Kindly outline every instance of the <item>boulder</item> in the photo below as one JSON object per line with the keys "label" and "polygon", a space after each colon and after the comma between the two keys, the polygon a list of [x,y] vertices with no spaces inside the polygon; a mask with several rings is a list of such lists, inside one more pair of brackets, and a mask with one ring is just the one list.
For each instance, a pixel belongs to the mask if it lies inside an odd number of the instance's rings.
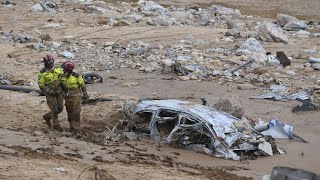
{"label": "boulder", "polygon": [[277,17],[277,23],[278,25],[283,27],[284,26],[290,22],[291,20],[296,19],[298,19],[294,17],[286,14],[278,14]]}
{"label": "boulder", "polygon": [[215,108],[222,111],[226,112],[240,119],[241,119],[244,113],[244,110],[243,105],[239,97],[235,95],[227,95],[224,97],[220,98],[218,102],[214,105],[214,109]]}
{"label": "boulder", "polygon": [[236,51],[236,55],[244,55],[253,57],[256,61],[257,60],[261,62],[265,62],[268,61],[268,56],[267,58],[266,52],[262,45],[261,45],[259,41],[254,38],[248,38],[244,43],[240,45],[240,46]]}
{"label": "boulder", "polygon": [[239,10],[235,10],[231,8],[227,8],[222,6],[217,5],[213,5],[211,8],[211,12],[216,15],[226,15],[237,16],[241,16],[241,14]]}
{"label": "boulder", "polygon": [[271,42],[279,42],[288,43],[288,38],[284,33],[281,27],[277,26],[277,25],[270,22],[264,22],[259,26],[258,31],[258,35],[262,41]]}
{"label": "boulder", "polygon": [[304,22],[297,19],[294,19],[292,20],[284,26],[284,29],[289,30],[303,30],[308,29],[308,25],[304,23]]}

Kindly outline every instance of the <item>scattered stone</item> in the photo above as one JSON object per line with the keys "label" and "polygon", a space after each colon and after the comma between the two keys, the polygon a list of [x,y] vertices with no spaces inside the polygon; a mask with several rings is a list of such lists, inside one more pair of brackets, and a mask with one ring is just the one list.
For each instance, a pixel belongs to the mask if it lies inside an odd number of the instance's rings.
{"label": "scattered stone", "polygon": [[240,38],[241,37],[239,29],[235,28],[228,30],[225,34],[225,36],[229,37],[230,36],[237,38]]}
{"label": "scattered stone", "polygon": [[292,20],[293,20],[298,18],[285,14],[278,14],[277,17],[277,23],[278,25],[283,27],[287,24]]}
{"label": "scattered stone", "polygon": [[253,57],[256,60],[261,62],[265,62],[268,61],[268,57],[266,56],[266,52],[264,48],[262,46],[259,41],[258,41],[254,38],[249,38],[236,50],[236,54],[239,55],[245,55]]}
{"label": "scattered stone", "polygon": [[40,12],[44,11],[44,9],[40,3],[38,3],[36,4],[31,7],[31,11],[34,12]]}
{"label": "scattered stone", "polygon": [[261,39],[262,40],[268,42],[279,42],[288,43],[288,37],[286,36],[281,28],[282,27],[277,26],[277,25],[270,22],[262,22],[264,23],[259,26],[258,34]]}
{"label": "scattered stone", "polygon": [[262,142],[264,143],[260,143],[258,146],[259,152],[266,156],[272,156],[273,154],[272,148],[271,144],[267,142]]}
{"label": "scattered stone", "polygon": [[215,108],[222,111],[229,113],[234,116],[240,119],[241,119],[244,113],[244,110],[243,105],[239,97],[235,95],[228,95],[224,97],[219,99],[219,101],[214,105],[214,109]]}
{"label": "scattered stone", "polygon": [[292,20],[287,24],[284,26],[284,29],[289,30],[303,30],[308,29],[308,25],[306,24],[302,21],[297,19],[294,19]]}

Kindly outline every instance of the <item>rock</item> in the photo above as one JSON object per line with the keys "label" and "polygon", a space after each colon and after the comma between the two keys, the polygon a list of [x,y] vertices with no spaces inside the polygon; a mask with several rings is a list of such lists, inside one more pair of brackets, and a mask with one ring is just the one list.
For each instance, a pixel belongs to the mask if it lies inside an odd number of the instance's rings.
{"label": "rock", "polygon": [[265,62],[268,61],[268,57],[266,56],[266,52],[264,48],[262,46],[259,41],[258,41],[254,38],[249,38],[236,50],[236,54],[239,55],[245,55],[253,57],[256,61],[257,60],[261,62]]}
{"label": "rock", "polygon": [[183,81],[189,80],[191,79],[187,76],[179,76],[179,79]]}
{"label": "rock", "polygon": [[59,29],[63,27],[58,23],[49,23],[44,25],[39,29]]}
{"label": "rock", "polygon": [[64,58],[69,59],[73,59],[74,58],[74,54],[68,51],[64,51],[62,55],[63,55]]}
{"label": "rock", "polygon": [[31,11],[34,12],[39,12],[44,11],[44,8],[40,5],[42,4],[38,3],[36,4],[31,7]]}
{"label": "rock", "polygon": [[25,33],[24,32],[20,32],[22,33],[17,34],[15,38],[15,41],[17,41],[21,43],[25,43],[31,41],[31,37]]}
{"label": "rock", "polygon": [[312,34],[309,32],[304,30],[300,30],[297,32],[297,36],[300,37],[308,37]]}
{"label": "rock", "polygon": [[291,20],[296,19],[298,19],[294,17],[286,14],[278,14],[277,17],[277,23],[278,25],[283,27],[284,26],[290,22]]}
{"label": "rock", "polygon": [[244,113],[244,110],[243,105],[239,97],[235,95],[228,95],[224,97],[219,99],[219,101],[214,105],[214,109],[215,108],[222,111],[229,113],[234,116],[240,119],[241,119]]}
{"label": "rock", "polygon": [[144,72],[147,73],[152,73],[150,72],[155,71],[155,68],[151,66],[148,66],[144,68]]}
{"label": "rock", "polygon": [[314,32],[313,37],[320,37],[320,33],[315,33]]}
{"label": "rock", "polygon": [[174,61],[173,61],[170,59],[165,59],[161,61],[162,67],[161,73],[163,74],[167,74],[173,72],[174,70]]}
{"label": "rock", "polygon": [[58,49],[61,45],[62,44],[57,42],[53,42],[51,43],[53,48],[56,49]]}
{"label": "rock", "polygon": [[52,37],[48,34],[42,34],[38,37],[42,40],[45,41],[51,41],[52,39]]}
{"label": "rock", "polygon": [[270,22],[262,22],[264,23],[260,25],[258,30],[258,34],[261,39],[262,40],[268,42],[279,42],[288,43],[288,37],[286,36],[281,28],[281,27],[278,26]]}
{"label": "rock", "polygon": [[308,29],[308,25],[304,23],[304,22],[297,19],[294,19],[292,20],[284,26],[284,29],[289,30],[303,30]]}
{"label": "rock", "polygon": [[33,49],[38,50],[43,49],[46,47],[41,43],[33,43],[33,45],[32,43]]}
{"label": "rock", "polygon": [[104,14],[108,11],[107,10],[98,6],[92,5],[94,6],[87,6],[89,7],[86,7],[92,11],[93,10],[101,13]]}
{"label": "rock", "polygon": [[45,134],[41,131],[35,131],[31,134],[34,136],[43,136]]}
{"label": "rock", "polygon": [[267,142],[262,142],[264,143],[260,143],[258,146],[259,152],[266,156],[272,156],[273,154],[272,148],[271,144]]}
{"label": "rock", "polygon": [[141,15],[135,14],[131,14],[129,15],[125,15],[127,16],[123,17],[132,23],[138,23],[143,20],[144,17]]}
{"label": "rock", "polygon": [[145,4],[143,7],[143,11],[155,11],[162,14],[166,12],[166,8],[165,8],[157,3],[152,1],[147,1],[143,4]]}
{"label": "rock", "polygon": [[148,18],[147,23],[148,25],[161,26],[168,26],[172,25],[172,21],[166,17],[164,16],[156,16],[158,17],[150,18],[152,17]]}
{"label": "rock", "polygon": [[167,14],[167,15],[176,19],[192,19],[193,17],[193,15],[189,12],[183,12],[178,11],[174,12],[171,12]]}
{"label": "rock", "polygon": [[241,14],[239,10],[236,11],[230,8],[228,8],[221,6],[217,5],[213,5],[210,10],[211,10],[212,13],[216,15],[228,15],[237,16],[241,16]]}
{"label": "rock", "polygon": [[225,36],[229,37],[230,36],[237,38],[240,38],[241,37],[239,29],[235,28],[228,30],[225,34]]}
{"label": "rock", "polygon": [[121,134],[125,137],[124,138],[130,141],[138,141],[139,140],[138,135],[133,132],[124,132]]}
{"label": "rock", "polygon": [[115,22],[111,25],[114,26],[118,27],[121,26],[130,26],[131,25],[130,22],[129,22],[125,20],[120,20]]}
{"label": "rock", "polygon": [[224,37],[224,41],[227,42],[234,42],[234,40],[229,37]]}
{"label": "rock", "polygon": [[315,70],[320,70],[320,63],[311,63],[311,67]]}
{"label": "rock", "polygon": [[227,20],[226,23],[228,29],[239,29],[238,25],[233,21],[231,20]]}
{"label": "rock", "polygon": [[283,51],[277,51],[276,54],[276,59],[278,59],[281,65],[284,67],[291,65],[291,61],[286,55]]}

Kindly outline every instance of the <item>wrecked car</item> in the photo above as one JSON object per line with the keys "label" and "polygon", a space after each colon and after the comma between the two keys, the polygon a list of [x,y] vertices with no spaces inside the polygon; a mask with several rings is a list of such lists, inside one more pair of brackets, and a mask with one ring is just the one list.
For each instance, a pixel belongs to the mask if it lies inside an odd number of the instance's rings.
{"label": "wrecked car", "polygon": [[228,159],[239,160],[253,156],[262,155],[273,155],[273,149],[277,149],[273,139],[270,137],[266,137],[255,131],[249,123],[243,120],[238,119],[229,114],[204,105],[196,104],[190,102],[171,99],[172,100],[140,100],[136,102],[129,101],[123,104],[122,110],[127,122],[126,124],[131,131],[147,134],[151,138],[159,142],[177,147],[182,147],[206,153],[218,157],[222,157]]}

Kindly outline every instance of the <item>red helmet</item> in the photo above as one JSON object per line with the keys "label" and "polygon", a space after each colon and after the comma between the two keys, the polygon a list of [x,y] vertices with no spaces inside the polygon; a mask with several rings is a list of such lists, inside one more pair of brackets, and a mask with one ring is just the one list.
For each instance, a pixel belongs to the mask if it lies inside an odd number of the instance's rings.
{"label": "red helmet", "polygon": [[44,58],[43,56],[43,63],[48,64],[53,64],[54,63],[54,59],[52,55],[51,54],[47,54]]}
{"label": "red helmet", "polygon": [[74,65],[71,61],[67,61],[62,64],[62,68],[67,71],[72,71],[74,69]]}

